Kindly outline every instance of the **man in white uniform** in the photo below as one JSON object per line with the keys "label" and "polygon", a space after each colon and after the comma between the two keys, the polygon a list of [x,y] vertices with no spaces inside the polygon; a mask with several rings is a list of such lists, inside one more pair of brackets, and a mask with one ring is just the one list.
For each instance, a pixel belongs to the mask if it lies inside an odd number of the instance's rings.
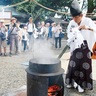
{"label": "man in white uniform", "polygon": [[92,67],[91,63],[92,65],[91,56],[92,48],[95,42],[95,35],[94,35],[96,31],[96,26],[93,21],[89,18],[88,17],[84,17],[79,6],[78,2],[75,0],[74,0],[71,5],[70,7],[70,11],[73,18],[73,20],[71,20],[68,26],[67,34],[68,36],[68,45],[70,46],[71,54],[69,62],[68,69],[66,76],[65,82],[66,82],[68,88],[72,87],[77,88],[78,92],[85,92],[83,91],[87,89],[92,90],[93,88],[92,71]]}

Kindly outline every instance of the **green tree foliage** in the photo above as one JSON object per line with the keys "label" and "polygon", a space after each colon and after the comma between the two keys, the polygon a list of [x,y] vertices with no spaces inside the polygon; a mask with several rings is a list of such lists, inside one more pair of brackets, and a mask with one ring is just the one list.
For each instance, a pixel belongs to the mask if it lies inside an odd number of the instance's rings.
{"label": "green tree foliage", "polygon": [[17,3],[22,1],[24,0],[11,0],[12,2],[11,1],[12,4]]}
{"label": "green tree foliage", "polygon": [[[37,5],[32,1],[34,0],[28,0],[31,1],[24,4],[17,6],[16,7],[18,11],[24,12],[31,16],[33,16],[33,18],[37,18],[41,16],[41,18],[45,17],[46,16],[52,15],[52,17],[55,13],[56,12],[52,12],[45,9]],[[68,6],[68,8],[73,0],[36,0],[36,1],[45,6],[49,8],[51,8],[55,10],[64,11],[62,12],[67,12],[65,6]],[[88,0],[88,13],[92,13],[95,8],[96,10],[96,0]],[[8,2],[10,4],[14,4],[25,0],[0,0],[0,3],[4,2],[3,3],[3,5],[5,1],[8,1],[6,5],[8,5]],[[85,0],[83,0],[83,5],[85,4]],[[87,6],[84,7],[85,6],[81,7],[84,8]]]}
{"label": "green tree foliage", "polygon": [[92,13],[95,8],[96,10],[96,0],[88,0],[88,13]]}
{"label": "green tree foliage", "polygon": [[[45,9],[37,5],[33,2],[32,1],[33,0],[30,0],[30,2],[27,3],[22,5],[17,6],[17,10],[21,11],[26,13],[34,18],[36,18],[40,17],[41,19],[45,17],[45,16],[49,16],[50,15],[54,16],[55,12],[52,12]],[[63,0],[35,0],[38,2],[43,5],[47,7],[55,10],[58,10],[63,11],[61,9],[65,7],[63,6],[69,6],[72,0],[67,0],[69,1]]]}
{"label": "green tree foliage", "polygon": [[[35,0],[38,1],[39,3],[45,6],[57,10],[57,9],[62,9],[62,7],[64,7],[64,6],[69,6],[71,2],[74,0]],[[92,13],[94,9],[96,9],[96,0],[87,0],[88,1],[88,13]],[[15,3],[21,2],[21,1],[24,1],[24,0],[0,0],[0,3],[1,5],[10,5],[10,4],[15,4]],[[32,0],[29,0],[29,1],[32,1]],[[39,9],[36,7],[36,9]],[[82,1],[85,1],[85,0]],[[83,2],[83,3],[85,3]],[[79,0],[80,1],[80,0]],[[30,4],[30,3],[29,3]],[[24,5],[25,6],[25,5]],[[83,7],[84,8],[84,7]],[[38,10],[37,11],[38,11]]]}
{"label": "green tree foliage", "polygon": [[42,8],[38,6],[32,2],[28,2],[22,5],[17,6],[17,10],[28,14],[28,15],[33,17],[34,19],[34,20],[40,16],[40,15],[43,16],[41,15],[45,13],[44,12],[43,8]]}
{"label": "green tree foliage", "polygon": [[73,1],[71,0],[39,0],[39,4],[40,3],[45,6],[53,9],[57,9],[56,10],[61,8],[65,6],[70,6],[70,3]]}

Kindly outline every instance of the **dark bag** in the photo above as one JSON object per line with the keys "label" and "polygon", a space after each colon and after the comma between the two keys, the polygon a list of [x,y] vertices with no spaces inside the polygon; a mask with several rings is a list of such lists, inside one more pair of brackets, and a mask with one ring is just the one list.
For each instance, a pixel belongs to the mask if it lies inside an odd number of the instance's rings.
{"label": "dark bag", "polygon": [[6,35],[5,34],[1,32],[0,35],[2,41],[6,40]]}
{"label": "dark bag", "polygon": [[8,32],[7,43],[9,46],[10,42],[10,37],[11,31],[9,29]]}
{"label": "dark bag", "polygon": [[64,33],[62,32],[60,32],[59,36],[60,38],[64,38]]}
{"label": "dark bag", "polygon": [[30,35],[34,34],[32,32],[28,32],[29,36]]}
{"label": "dark bag", "polygon": [[25,39],[25,36],[23,34],[22,39]]}
{"label": "dark bag", "polygon": [[9,29],[8,32],[7,43],[9,46],[10,42],[10,36],[15,27],[12,27],[14,28],[10,31]]}

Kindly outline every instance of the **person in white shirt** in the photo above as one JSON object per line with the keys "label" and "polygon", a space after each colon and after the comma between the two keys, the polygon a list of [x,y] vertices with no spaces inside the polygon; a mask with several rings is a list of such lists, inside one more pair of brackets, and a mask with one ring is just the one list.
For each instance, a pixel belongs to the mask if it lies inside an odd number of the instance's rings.
{"label": "person in white shirt", "polygon": [[33,49],[32,48],[33,41],[34,39],[33,33],[35,33],[36,27],[34,23],[33,22],[33,18],[31,17],[30,16],[29,21],[27,24],[27,29],[29,42],[29,50]]}
{"label": "person in white shirt", "polygon": [[[6,27],[4,24],[4,21],[2,20],[0,20],[0,56],[3,55],[2,53],[2,49],[4,49],[4,57],[5,56],[7,56],[6,51],[7,44],[6,39],[7,28]],[[3,33],[3,37],[2,39],[2,35]]]}
{"label": "person in white shirt", "polygon": [[48,35],[49,31],[50,23],[46,23],[45,28],[45,37],[47,41],[48,39]]}
{"label": "person in white shirt", "polygon": [[90,18],[83,16],[82,12],[80,8],[77,0],[74,0],[71,5],[70,7],[70,11],[73,18],[73,20],[71,20],[68,26],[67,34],[68,36],[68,42],[70,47],[71,53],[71,54],[68,67],[66,75],[65,82],[66,83],[68,88],[72,87],[77,88],[78,92],[84,92],[84,90],[92,90],[93,88],[92,71],[92,65],[91,54],[93,46],[95,42],[95,35],[94,35],[96,31],[96,26],[92,20]]}
{"label": "person in white shirt", "polygon": [[20,27],[20,23],[21,22],[17,21],[17,25],[19,29],[18,34],[18,41],[19,39],[18,44],[18,52],[21,53],[22,47],[22,28]]}
{"label": "person in white shirt", "polygon": [[52,37],[53,41],[52,39],[52,45],[54,45],[55,41],[55,33],[57,30],[55,21],[53,24],[52,22]]}
{"label": "person in white shirt", "polygon": [[23,51],[26,51],[27,49],[28,39],[27,35],[28,36],[27,30],[27,26],[25,25],[22,30],[22,39]]}
{"label": "person in white shirt", "polygon": [[45,37],[45,30],[46,32],[45,23],[43,20],[41,23],[41,28],[39,34],[39,39],[44,39]]}
{"label": "person in white shirt", "polygon": [[[55,48],[59,48],[57,47],[61,48],[61,41],[60,32],[62,32],[62,26],[61,28],[60,23],[58,23],[56,27],[56,31],[54,32],[55,40]],[[59,45],[59,46],[58,47],[58,45]]]}

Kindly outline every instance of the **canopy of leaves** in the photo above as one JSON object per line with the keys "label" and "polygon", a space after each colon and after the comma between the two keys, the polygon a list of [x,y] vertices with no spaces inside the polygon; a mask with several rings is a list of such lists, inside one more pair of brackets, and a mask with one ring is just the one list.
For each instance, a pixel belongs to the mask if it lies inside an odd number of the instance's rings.
{"label": "canopy of leaves", "polygon": [[[22,12],[25,12],[29,15],[33,16],[33,18],[35,18],[41,15],[41,18],[49,15],[50,14],[52,16],[54,16],[55,12],[52,12],[45,9],[37,5],[33,2],[32,1],[33,0],[29,0],[31,1],[27,3],[27,4],[20,5],[17,7],[17,11],[18,10]],[[65,7],[63,6],[69,6],[72,1],[73,0],[67,0],[69,1],[65,0],[36,0],[38,3],[42,4],[42,5],[55,10],[59,10],[63,8]],[[17,0],[16,1],[17,3]]]}
{"label": "canopy of leaves", "polygon": [[95,8],[96,10],[96,0],[88,0],[88,13],[92,13]]}
{"label": "canopy of leaves", "polygon": [[[47,10],[37,5],[33,2],[32,1],[34,0],[28,0],[31,1],[24,4],[17,6],[16,7],[18,11],[24,12],[31,16],[34,16],[32,17],[37,18],[39,16],[43,16],[44,17],[50,15],[48,14],[53,15],[56,13]],[[58,10],[67,12],[66,9],[63,8],[66,6],[70,6],[70,3],[74,0],[36,0],[36,1],[45,6],[49,8],[51,8],[55,10]],[[92,13],[95,8],[96,10],[96,0],[88,0],[88,13]],[[3,5],[7,5],[14,4],[25,0],[0,0],[0,4]],[[65,10],[62,10],[63,9]]]}
{"label": "canopy of leaves", "polygon": [[74,0],[38,0],[39,2],[40,3],[45,6],[53,9],[57,9],[56,10],[61,8],[65,6],[70,6],[70,3]]}
{"label": "canopy of leaves", "polygon": [[8,5],[20,2],[20,1],[24,1],[22,0],[0,0],[0,5]]}

